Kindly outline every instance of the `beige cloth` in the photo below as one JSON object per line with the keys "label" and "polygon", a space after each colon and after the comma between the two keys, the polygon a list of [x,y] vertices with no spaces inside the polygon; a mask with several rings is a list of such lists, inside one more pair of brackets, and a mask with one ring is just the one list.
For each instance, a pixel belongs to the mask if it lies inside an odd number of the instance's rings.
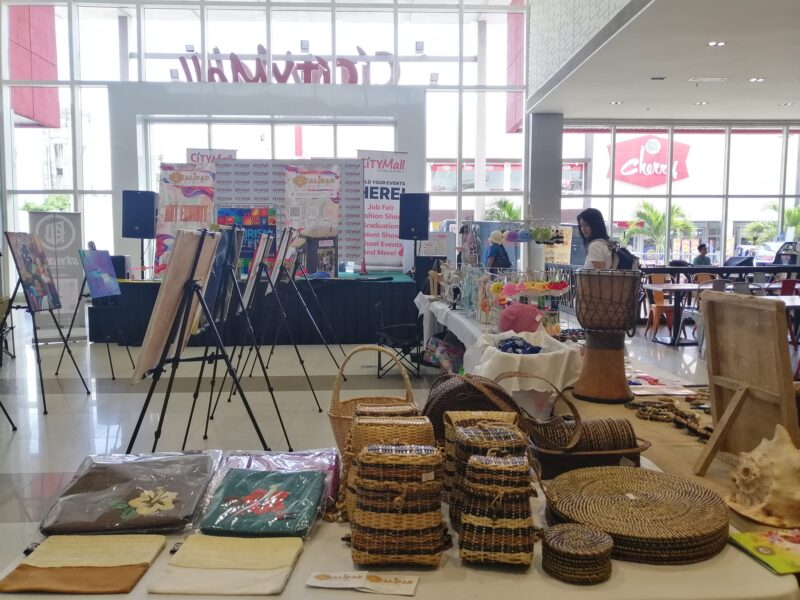
{"label": "beige cloth", "polygon": [[43,568],[70,567],[110,567],[130,565],[151,564],[165,546],[166,538],[160,535],[65,535],[61,536],[52,536],[44,540],[21,564]]}
{"label": "beige cloth", "polygon": [[266,570],[218,569],[201,569],[180,567],[168,564],[150,583],[148,592],[154,594],[215,595],[233,596],[240,595],[274,595],[282,592],[295,565]]}
{"label": "beige cloth", "polygon": [[139,580],[149,568],[149,564],[130,565],[107,567],[59,567],[43,568],[20,564],[0,582],[0,593],[41,593],[86,594],[123,594],[131,592]]}
{"label": "beige cloth", "polygon": [[270,570],[293,565],[302,551],[303,543],[301,538],[245,538],[198,535],[189,536],[174,556],[170,559],[169,564],[174,566],[192,568],[209,569]]}

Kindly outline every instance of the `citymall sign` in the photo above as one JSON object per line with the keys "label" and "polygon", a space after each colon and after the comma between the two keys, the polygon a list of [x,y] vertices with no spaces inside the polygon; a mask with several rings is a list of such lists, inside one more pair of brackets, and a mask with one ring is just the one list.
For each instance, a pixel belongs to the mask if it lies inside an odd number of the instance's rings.
{"label": "citymall sign", "polygon": [[617,143],[614,165],[614,180],[622,181],[638,187],[649,188],[667,184],[667,173],[671,173],[674,182],[688,177],[687,161],[690,145],[679,142],[673,142],[672,165],[669,164],[668,147],[668,142],[666,138],[650,135],[644,135],[636,138]]}

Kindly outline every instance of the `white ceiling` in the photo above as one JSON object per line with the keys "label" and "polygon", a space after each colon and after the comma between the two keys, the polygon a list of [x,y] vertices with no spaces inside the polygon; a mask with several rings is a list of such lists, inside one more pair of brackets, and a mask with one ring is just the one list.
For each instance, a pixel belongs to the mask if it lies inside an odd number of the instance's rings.
{"label": "white ceiling", "polygon": [[[671,120],[694,119],[800,121],[800,0],[655,0],[546,96],[534,105],[533,112],[562,112],[565,118],[606,119],[648,119]],[[692,77],[728,77],[725,83],[694,83],[687,80]],[[722,48],[708,48],[707,41],[722,40],[728,43]],[[750,83],[748,79],[755,76],[767,78],[764,83]],[[650,81],[651,76],[666,76],[665,81]],[[611,100],[623,101],[622,105],[610,105]],[[783,102],[794,102],[790,107],[779,106]],[[695,106],[700,101],[709,102],[704,106]]]}

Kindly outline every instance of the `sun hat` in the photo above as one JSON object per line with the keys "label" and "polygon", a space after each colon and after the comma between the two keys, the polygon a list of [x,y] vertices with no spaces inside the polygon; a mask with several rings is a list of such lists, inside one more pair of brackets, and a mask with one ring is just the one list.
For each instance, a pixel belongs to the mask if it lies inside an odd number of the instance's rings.
{"label": "sun hat", "polygon": [[503,239],[503,233],[499,230],[495,230],[490,234],[489,238],[492,243],[502,244],[504,240]]}

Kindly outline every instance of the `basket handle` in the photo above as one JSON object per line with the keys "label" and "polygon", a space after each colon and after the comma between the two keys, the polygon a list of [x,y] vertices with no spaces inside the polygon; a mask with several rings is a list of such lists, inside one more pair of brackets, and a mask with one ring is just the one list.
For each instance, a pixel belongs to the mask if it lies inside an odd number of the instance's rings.
{"label": "basket handle", "polygon": [[396,354],[384,347],[374,344],[367,344],[358,346],[349,352],[343,361],[336,376],[334,381],[331,399],[331,408],[340,403],[340,393],[342,382],[344,375],[344,369],[347,364],[354,355],[360,352],[382,352],[391,358],[399,369],[404,382],[406,400],[411,404],[414,404],[413,391],[408,374],[404,366],[400,362]]}
{"label": "basket handle", "polygon": [[[531,379],[536,379],[544,382],[557,394],[557,398],[563,401],[569,409],[574,419],[575,425],[573,435],[568,444],[564,446],[559,446],[533,429],[529,432],[530,437],[535,437],[538,445],[546,447],[553,450],[564,451],[573,450],[580,440],[583,428],[582,420],[575,404],[566,397],[563,392],[556,387],[553,383],[541,376],[519,371],[504,372],[495,377],[495,383],[511,377],[519,377]],[[523,417],[537,424],[537,422],[523,407],[517,406]]]}
{"label": "basket handle", "polygon": [[[467,374],[468,375],[455,375],[458,377],[469,385],[473,387],[488,398],[493,399],[496,404],[506,404],[506,402],[497,397],[497,395],[490,389],[476,379]],[[509,407],[514,410],[508,412],[512,412],[518,408],[513,404],[509,405]]]}

